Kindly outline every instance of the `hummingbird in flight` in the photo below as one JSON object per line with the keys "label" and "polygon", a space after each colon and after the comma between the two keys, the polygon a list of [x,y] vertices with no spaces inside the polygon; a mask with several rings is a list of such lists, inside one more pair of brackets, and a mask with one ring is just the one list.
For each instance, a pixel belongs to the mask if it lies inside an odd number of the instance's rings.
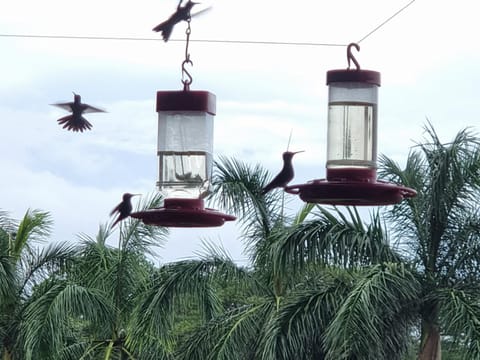
{"label": "hummingbird in flight", "polygon": [[263,195],[275,188],[281,187],[285,188],[290,181],[294,178],[294,169],[292,164],[292,160],[294,155],[304,151],[291,152],[287,151],[282,154],[283,160],[283,166],[281,170],[273,179],[273,180],[262,189],[262,193]]}
{"label": "hummingbird in flight", "polygon": [[[182,6],[183,0],[180,0],[178,4],[175,12],[165,21],[154,27],[152,30],[156,32],[161,32],[163,40],[166,42],[168,41],[171,35],[173,29],[176,24],[182,21],[188,21],[191,17],[191,10],[193,6],[200,3],[189,0]],[[198,12],[194,16],[198,14],[209,9],[209,7]]]}
{"label": "hummingbird in flight", "polygon": [[131,199],[134,196],[140,195],[141,194],[136,194],[124,193],[122,198],[122,202],[120,203],[111,211],[110,216],[112,216],[116,213],[118,213],[118,216],[114,223],[112,224],[111,228],[112,228],[119,222],[123,220],[128,217],[131,213],[133,208],[132,206]]}
{"label": "hummingbird in flight", "polygon": [[101,109],[81,102],[81,96],[74,93],[74,101],[66,103],[56,103],[50,105],[56,106],[62,108],[71,112],[71,114],[63,117],[57,120],[58,124],[63,125],[63,128],[75,132],[89,130],[92,128],[92,124],[83,117],[83,113],[100,112],[107,112]]}

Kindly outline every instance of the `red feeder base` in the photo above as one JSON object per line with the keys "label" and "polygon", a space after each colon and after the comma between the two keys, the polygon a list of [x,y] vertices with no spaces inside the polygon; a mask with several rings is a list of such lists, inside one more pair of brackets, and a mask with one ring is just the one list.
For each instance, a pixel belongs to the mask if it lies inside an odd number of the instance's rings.
{"label": "red feeder base", "polygon": [[171,198],[164,200],[164,207],[160,208],[149,209],[144,211],[132,213],[130,216],[142,220],[145,224],[166,227],[213,227],[222,226],[225,221],[231,221],[236,219],[236,217],[221,213],[217,210],[205,208],[203,199],[191,199]]}
{"label": "red feeder base", "polygon": [[329,181],[325,179],[316,179],[304,184],[288,186],[284,190],[289,193],[298,195],[305,202],[332,205],[374,206],[395,204],[400,202],[404,199],[416,196],[416,191],[410,188],[399,186],[395,184],[379,181],[368,182],[356,181]]}

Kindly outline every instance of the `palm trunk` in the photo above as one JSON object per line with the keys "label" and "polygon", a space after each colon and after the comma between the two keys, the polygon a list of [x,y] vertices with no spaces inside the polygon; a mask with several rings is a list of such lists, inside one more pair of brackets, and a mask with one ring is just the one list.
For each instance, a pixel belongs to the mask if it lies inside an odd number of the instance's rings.
{"label": "palm trunk", "polygon": [[440,333],[438,327],[434,325],[426,325],[421,348],[421,351],[419,355],[418,360],[441,360],[441,344]]}
{"label": "palm trunk", "polygon": [[2,360],[10,360],[12,359],[12,355],[11,354],[8,350],[4,350],[4,354],[3,355]]}

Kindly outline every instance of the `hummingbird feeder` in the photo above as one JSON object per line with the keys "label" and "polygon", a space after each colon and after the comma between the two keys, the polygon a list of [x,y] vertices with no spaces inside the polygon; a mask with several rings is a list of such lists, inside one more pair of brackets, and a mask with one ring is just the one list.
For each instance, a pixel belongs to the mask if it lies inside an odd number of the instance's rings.
{"label": "hummingbird feeder", "polygon": [[[359,45],[352,43],[347,48],[348,69],[332,70],[327,72],[328,98],[328,119],[326,179],[320,179],[312,180],[304,184],[289,186],[285,188],[287,192],[298,195],[304,202],[337,205],[385,205],[394,204],[416,195],[416,190],[383,181],[377,179],[376,169],[377,149],[377,130],[378,88],[381,82],[379,72],[368,70],[361,70],[357,61],[351,51],[352,46],[359,50]],[[355,63],[356,69],[350,69],[350,62]]]}
{"label": "hummingbird feeder", "polygon": [[183,80],[184,89],[180,91],[157,91],[156,108],[158,115],[158,139],[157,152],[159,163],[159,176],[157,184],[160,191],[164,196],[164,202],[163,207],[132,213],[131,216],[142,220],[145,224],[169,227],[213,227],[223,225],[225,221],[235,220],[236,218],[213,209],[205,208],[204,199],[210,192],[213,162],[213,122],[216,111],[216,96],[208,91],[189,91],[192,78],[185,68],[185,64],[191,63],[188,52],[188,41],[190,32],[188,28],[187,35],[187,43],[186,58],[182,65],[182,75],[186,75],[187,79]]}

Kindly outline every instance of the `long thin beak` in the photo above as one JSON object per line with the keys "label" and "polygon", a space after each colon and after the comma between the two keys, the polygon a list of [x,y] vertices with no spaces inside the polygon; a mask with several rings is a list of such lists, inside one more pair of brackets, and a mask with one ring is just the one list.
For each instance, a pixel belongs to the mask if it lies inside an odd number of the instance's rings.
{"label": "long thin beak", "polygon": [[293,152],[293,154],[302,153],[300,152],[305,152],[305,150],[300,150],[302,151]]}

